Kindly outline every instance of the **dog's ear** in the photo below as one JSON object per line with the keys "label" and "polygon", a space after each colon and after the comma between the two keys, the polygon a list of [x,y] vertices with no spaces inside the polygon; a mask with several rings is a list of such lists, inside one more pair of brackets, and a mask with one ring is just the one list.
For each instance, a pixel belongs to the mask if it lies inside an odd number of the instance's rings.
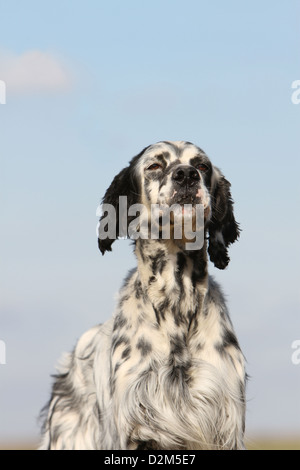
{"label": "dog's ear", "polygon": [[212,212],[209,224],[209,243],[208,252],[211,260],[217,268],[222,269],[226,268],[230,260],[228,253],[228,246],[236,241],[240,234],[239,224],[235,220],[233,209],[233,202],[230,190],[231,185],[222,174],[219,169],[214,168],[213,172],[212,197]]}
{"label": "dog's ear", "polygon": [[[118,175],[116,175],[106,192],[102,201],[102,215],[101,215],[98,227],[98,246],[103,256],[106,251],[112,251],[111,247],[114,241],[119,237],[126,237],[127,235],[128,224],[131,220],[127,216],[127,211],[130,206],[139,202],[139,198],[140,190],[135,172],[136,168],[136,163],[141,154],[133,158],[128,167],[124,168]],[[120,201],[124,202],[124,207],[120,207]],[[123,196],[123,200],[119,198]],[[120,211],[121,213],[121,221],[120,218]]]}

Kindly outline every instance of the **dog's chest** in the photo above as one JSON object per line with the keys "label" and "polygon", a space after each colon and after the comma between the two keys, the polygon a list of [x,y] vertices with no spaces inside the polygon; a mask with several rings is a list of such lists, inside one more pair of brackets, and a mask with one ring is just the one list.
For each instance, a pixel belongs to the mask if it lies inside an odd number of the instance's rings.
{"label": "dog's chest", "polygon": [[164,277],[156,276],[155,280],[150,280],[146,290],[137,273],[133,274],[125,289],[123,289],[115,319],[112,341],[111,358],[113,375],[119,386],[139,376],[145,378],[150,374],[159,376],[162,371],[173,378],[186,381],[187,386],[192,385],[191,376],[196,362],[210,357],[211,362],[216,362],[213,356],[215,351],[211,344],[220,338],[222,334],[222,327],[217,314],[208,322],[202,317],[205,295],[207,290],[206,283],[195,288],[190,275],[170,276],[165,272]]}
{"label": "dog's chest", "polygon": [[[170,432],[168,425],[157,439],[157,430],[152,436],[150,429],[154,430],[161,425],[162,414],[172,424],[179,434],[182,430],[182,445],[184,449],[187,442],[200,440],[202,424],[206,419],[214,429],[216,419],[226,422],[226,407],[234,409],[242,409],[244,401],[243,389],[244,371],[243,358],[232,329],[220,291],[207,277],[202,283],[194,283],[192,274],[186,271],[174,273],[168,277],[166,268],[161,278],[158,273],[149,280],[148,284],[142,283],[139,273],[135,271],[127,281],[122,291],[114,322],[111,345],[111,362],[110,387],[113,408],[116,417],[123,416],[122,426],[133,420],[134,424],[128,431],[133,441],[139,440],[143,441],[161,439],[160,448],[172,448],[168,442],[163,441]],[[209,435],[208,429],[204,428],[203,436]],[[203,417],[198,423],[197,416]],[[215,414],[215,406],[219,410]],[[226,404],[223,397],[227,397]]]}

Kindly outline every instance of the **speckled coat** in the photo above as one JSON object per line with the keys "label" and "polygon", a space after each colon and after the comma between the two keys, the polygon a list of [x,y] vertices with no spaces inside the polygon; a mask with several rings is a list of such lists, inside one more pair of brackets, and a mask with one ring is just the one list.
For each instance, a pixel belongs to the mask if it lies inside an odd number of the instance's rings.
{"label": "speckled coat", "polygon": [[[111,320],[90,330],[82,336],[72,353],[64,357],[55,380],[50,401],[47,407],[41,449],[188,449],[243,449],[245,422],[245,376],[244,359],[235,334],[221,289],[208,273],[207,252],[212,262],[222,270],[229,264],[228,246],[238,238],[239,230],[234,215],[229,183],[201,149],[187,142],[162,142],[146,148],[115,178],[105,195],[103,202],[111,204],[117,209],[120,195],[127,195],[130,204],[138,202],[149,208],[153,203],[170,204],[200,203],[204,205],[206,239],[202,248],[196,251],[185,250],[184,240],[138,239],[134,243],[138,267],[129,273],[120,292],[117,308]],[[114,239],[99,239],[99,247],[103,254],[110,250]]]}

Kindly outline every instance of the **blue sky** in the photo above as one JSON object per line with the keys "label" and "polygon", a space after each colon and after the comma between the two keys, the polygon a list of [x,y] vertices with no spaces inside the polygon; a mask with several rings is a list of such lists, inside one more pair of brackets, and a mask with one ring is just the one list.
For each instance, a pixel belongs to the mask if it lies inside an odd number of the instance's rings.
{"label": "blue sky", "polygon": [[135,263],[129,242],[123,241],[114,244],[114,251],[102,258],[96,244],[96,207],[113,177],[132,157],[148,144],[162,140],[189,140],[201,146],[231,182],[237,217],[243,230],[240,241],[231,248],[231,263],[224,273],[210,265],[210,271],[221,283],[226,293],[236,331],[248,362],[249,375],[247,427],[249,435],[264,433],[300,433],[300,367],[292,363],[292,342],[300,338],[299,249],[299,132],[300,106],[291,103],[292,82],[300,79],[299,48],[300,1],[283,2],[278,0],[250,1],[154,0],[150,2],[74,0],[30,1],[0,1],[1,26],[0,39],[0,79],[7,83],[6,105],[0,105],[0,260],[0,339],[6,343],[6,365],[0,365],[0,441],[36,438],[38,431],[36,416],[49,397],[50,376],[61,353],[72,348],[77,338],[90,327],[109,318],[114,308],[115,296],[124,276]]}

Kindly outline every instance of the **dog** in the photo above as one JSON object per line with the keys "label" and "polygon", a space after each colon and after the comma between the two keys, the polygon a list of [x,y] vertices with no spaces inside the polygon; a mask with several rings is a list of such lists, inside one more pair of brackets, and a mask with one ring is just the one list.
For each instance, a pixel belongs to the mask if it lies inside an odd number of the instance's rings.
{"label": "dog", "polygon": [[[245,388],[246,384],[245,361],[232,325],[221,288],[208,273],[208,257],[217,268],[225,269],[229,263],[228,248],[240,235],[239,225],[235,220],[229,182],[203,151],[192,143],[181,142],[161,142],[147,147],[140,153],[114,178],[103,199],[103,207],[111,207],[116,213],[109,219],[105,211],[100,218],[98,243],[102,254],[111,251],[115,239],[135,221],[131,212],[126,220],[120,209],[121,198],[126,196],[127,206],[142,205],[151,222],[151,206],[159,207],[156,237],[133,237],[138,267],[129,272],[121,289],[115,313],[110,320],[89,330],[79,340],[73,352],[65,357],[55,378],[51,397],[47,407],[40,449],[171,450],[244,449],[245,415]],[[194,236],[188,238],[178,217],[170,216],[168,237],[163,237],[163,208],[175,205],[183,218],[186,214],[191,222]],[[202,207],[204,237],[201,246],[195,248],[196,207]],[[112,236],[108,229],[109,221],[114,219],[116,236]],[[182,227],[182,236],[174,237],[176,225]]]}

